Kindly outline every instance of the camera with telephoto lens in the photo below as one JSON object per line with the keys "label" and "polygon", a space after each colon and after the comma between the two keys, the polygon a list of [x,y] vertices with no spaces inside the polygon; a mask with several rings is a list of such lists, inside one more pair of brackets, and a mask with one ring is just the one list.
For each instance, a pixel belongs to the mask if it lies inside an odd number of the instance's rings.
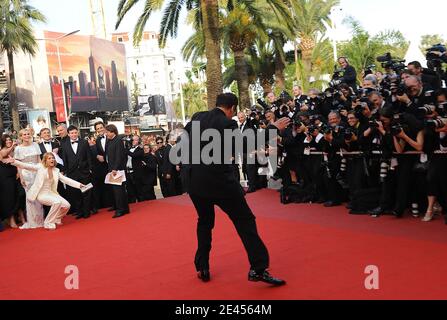
{"label": "camera with telephoto lens", "polygon": [[417,109],[417,113],[422,116],[429,116],[434,114],[434,111],[435,113],[437,109],[435,105],[429,105],[427,104]]}
{"label": "camera with telephoto lens", "polygon": [[442,62],[442,61],[439,56],[434,52],[439,52],[444,53],[447,51],[446,46],[442,44],[438,44],[434,45],[426,50],[426,57],[427,61],[438,61]]}
{"label": "camera with telephoto lens", "polygon": [[391,53],[387,53],[381,56],[377,57],[377,61],[381,63],[382,67],[386,69],[390,69],[398,73],[403,70],[406,69],[405,60],[400,59],[396,59],[392,57]]}
{"label": "camera with telephoto lens", "polygon": [[379,127],[379,122],[378,124],[377,120],[373,119],[375,120],[370,120],[368,123],[369,128],[374,129],[378,129]]}
{"label": "camera with telephoto lens", "polygon": [[433,130],[445,128],[443,127],[447,126],[447,118],[438,118],[436,119],[430,119],[425,121],[425,126],[428,128]]}
{"label": "camera with telephoto lens", "polygon": [[345,70],[342,68],[335,68],[335,70],[332,77],[332,81],[329,82],[329,86],[333,88],[338,86],[342,83],[341,79],[343,78]]}

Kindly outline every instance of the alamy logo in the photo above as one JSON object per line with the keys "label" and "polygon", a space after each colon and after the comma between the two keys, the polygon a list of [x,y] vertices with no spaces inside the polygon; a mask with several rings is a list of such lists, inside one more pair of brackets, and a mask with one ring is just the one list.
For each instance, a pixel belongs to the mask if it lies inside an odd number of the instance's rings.
{"label": "alamy logo", "polygon": [[77,266],[73,265],[66,266],[65,273],[67,276],[64,283],[67,290],[79,290],[79,270]]}
{"label": "alamy logo", "polygon": [[365,268],[365,274],[368,275],[365,280],[364,283],[366,289],[369,290],[379,290],[379,268],[374,265],[370,265]]}

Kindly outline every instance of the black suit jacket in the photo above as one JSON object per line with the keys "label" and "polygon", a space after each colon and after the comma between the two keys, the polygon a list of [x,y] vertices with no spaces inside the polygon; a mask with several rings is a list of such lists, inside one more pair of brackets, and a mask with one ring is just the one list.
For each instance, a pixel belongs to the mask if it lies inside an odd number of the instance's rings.
{"label": "black suit jacket", "polygon": [[120,170],[121,171],[126,169],[127,157],[126,151],[123,144],[122,140],[117,136],[112,140],[108,140],[106,144],[106,148],[105,153],[107,161],[108,167],[108,172],[116,171]]}
{"label": "black suit jacket", "polygon": [[[45,147],[45,144],[43,142],[38,144],[41,152],[41,154],[40,158],[43,159],[43,155],[46,153],[47,153],[47,151]],[[52,150],[57,149],[60,147],[59,143],[57,142],[51,141],[51,144]]]}
{"label": "black suit jacket", "polygon": [[[191,164],[191,152],[190,152],[190,160],[189,164],[182,164],[182,170],[183,180],[187,190],[190,194],[208,198],[215,198],[226,199],[240,196],[243,192],[239,181],[238,181],[234,166],[231,159],[223,159],[224,155],[224,140],[222,137],[220,146],[222,156],[221,163],[208,165],[200,161],[200,164]],[[216,129],[224,138],[224,130],[228,129],[233,130],[237,130],[237,122],[227,118],[225,114],[220,109],[216,108],[208,112],[199,113],[193,116],[192,120],[200,122],[200,133],[208,129]],[[192,124],[191,122],[184,128],[191,138]],[[206,142],[200,142],[200,150],[209,143]],[[191,151],[193,141],[189,138],[189,150]],[[266,129],[276,129],[272,125]],[[183,144],[181,148],[186,147]],[[196,140],[194,143],[198,143]]]}
{"label": "black suit jacket", "polygon": [[171,162],[169,156],[170,152],[173,147],[169,144],[167,144],[164,149],[163,151],[162,168],[162,175],[165,176],[168,174],[172,176],[171,177],[175,179],[177,177],[178,173],[176,169],[176,165],[172,163]]}
{"label": "black suit jacket", "polygon": [[143,157],[141,172],[141,180],[143,185],[157,186],[157,160],[156,156],[150,153],[151,154],[144,154]]}
{"label": "black suit jacket", "polygon": [[62,141],[62,147],[63,151],[62,155],[62,159],[64,163],[64,171],[67,175],[69,177],[76,179],[85,179],[91,176],[92,166],[93,168],[91,152],[89,144],[85,140],[79,139],[78,142],[77,154],[74,153],[70,139]]}
{"label": "black suit jacket", "polygon": [[348,65],[344,71],[344,74],[341,80],[342,82],[347,84],[348,85],[353,89],[356,91],[357,91],[357,73],[354,67],[350,65]]}
{"label": "black suit jacket", "polygon": [[143,164],[142,163],[144,156],[144,150],[139,146],[138,146],[133,153],[128,150],[126,150],[126,154],[132,158],[132,169],[135,171],[140,172],[142,168]]}

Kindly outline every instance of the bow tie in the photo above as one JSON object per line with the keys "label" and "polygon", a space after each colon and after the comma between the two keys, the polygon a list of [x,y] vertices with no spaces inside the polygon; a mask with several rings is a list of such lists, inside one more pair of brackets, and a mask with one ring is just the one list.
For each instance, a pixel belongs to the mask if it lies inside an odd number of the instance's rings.
{"label": "bow tie", "polygon": [[44,142],[44,144],[48,144],[51,145],[51,144],[50,140],[49,142]]}
{"label": "bow tie", "polygon": [[78,144],[78,141],[72,141],[71,144]]}

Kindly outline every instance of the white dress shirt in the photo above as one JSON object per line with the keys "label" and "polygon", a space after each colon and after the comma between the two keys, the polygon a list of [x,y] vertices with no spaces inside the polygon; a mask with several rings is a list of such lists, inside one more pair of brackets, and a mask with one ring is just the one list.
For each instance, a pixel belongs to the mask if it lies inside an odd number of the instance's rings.
{"label": "white dress shirt", "polygon": [[78,147],[79,143],[79,140],[74,141],[70,140],[71,146],[75,154],[77,154]]}

